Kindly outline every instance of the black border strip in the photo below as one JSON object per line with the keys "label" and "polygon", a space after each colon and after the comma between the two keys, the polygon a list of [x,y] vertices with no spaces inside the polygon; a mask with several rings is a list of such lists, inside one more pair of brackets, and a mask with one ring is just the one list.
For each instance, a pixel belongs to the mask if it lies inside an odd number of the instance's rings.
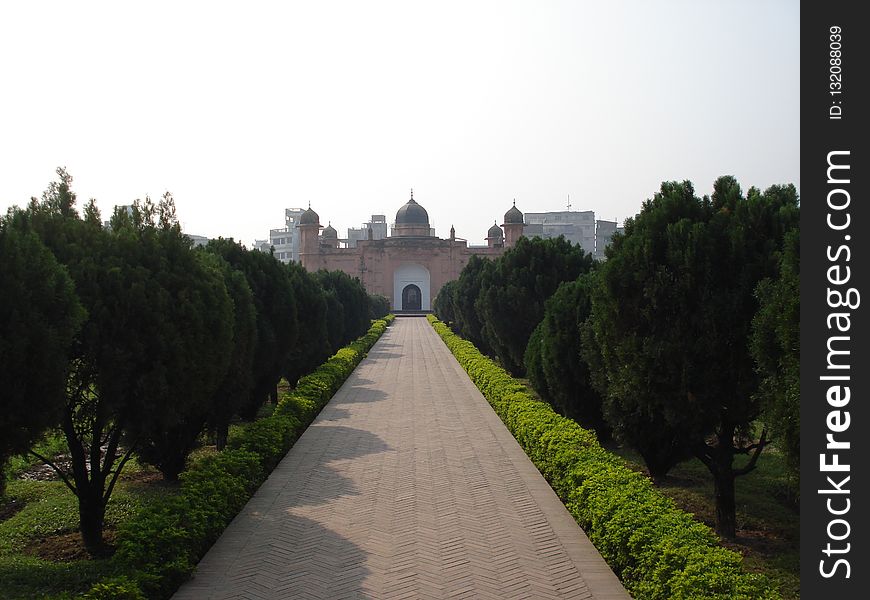
{"label": "black border strip", "polygon": [[[870,309],[870,289],[866,284],[868,266],[867,239],[870,234],[870,200],[867,113],[870,109],[866,80],[868,69],[870,22],[860,19],[856,10],[862,3],[804,2],[801,8],[801,482],[801,596],[805,598],[865,598],[868,593],[868,501],[868,474],[867,463],[870,426],[868,410],[870,371],[867,314]],[[828,444],[829,433],[835,443]]]}

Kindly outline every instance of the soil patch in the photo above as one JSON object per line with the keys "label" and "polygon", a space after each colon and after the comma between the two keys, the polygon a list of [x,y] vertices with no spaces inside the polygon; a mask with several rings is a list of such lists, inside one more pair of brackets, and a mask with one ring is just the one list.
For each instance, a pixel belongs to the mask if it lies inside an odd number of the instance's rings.
{"label": "soil patch", "polygon": [[10,518],[25,507],[25,502],[15,499],[6,499],[1,501],[0,506],[0,522]]}
{"label": "soil patch", "polygon": [[85,549],[79,532],[75,532],[44,537],[31,542],[23,549],[23,553],[55,562],[68,562],[98,558],[106,558],[115,553],[115,545],[116,531],[108,529],[104,531],[105,550],[97,556],[93,556]]}

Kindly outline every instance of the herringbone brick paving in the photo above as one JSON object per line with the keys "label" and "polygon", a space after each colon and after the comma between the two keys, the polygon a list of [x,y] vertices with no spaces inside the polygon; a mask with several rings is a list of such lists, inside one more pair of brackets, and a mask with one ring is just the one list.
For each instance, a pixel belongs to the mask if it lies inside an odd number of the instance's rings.
{"label": "herringbone brick paving", "polygon": [[195,575],[175,594],[175,599],[497,598],[629,598],[628,594],[427,322],[421,318],[401,318],[396,320],[196,568]]}

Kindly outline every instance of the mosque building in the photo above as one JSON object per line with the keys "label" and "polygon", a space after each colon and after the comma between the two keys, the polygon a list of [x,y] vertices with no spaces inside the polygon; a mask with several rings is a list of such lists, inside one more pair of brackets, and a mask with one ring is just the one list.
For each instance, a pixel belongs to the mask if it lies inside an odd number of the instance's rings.
{"label": "mosque building", "polygon": [[430,226],[427,210],[414,200],[412,190],[410,200],[397,211],[394,225],[390,236],[375,240],[370,227],[367,239],[355,240],[355,247],[341,247],[337,232],[330,224],[323,228],[318,214],[309,207],[299,218],[296,225],[299,235],[299,260],[307,271],[316,271],[320,269],[339,270],[359,279],[369,293],[382,295],[390,299],[392,311],[428,311],[432,309],[432,302],[444,284],[457,278],[472,255],[488,258],[495,258],[514,245],[523,234],[524,216],[515,205],[508,210],[501,226],[495,224],[488,230],[486,247],[469,247],[465,239],[457,238],[451,226],[449,239],[437,238]]}

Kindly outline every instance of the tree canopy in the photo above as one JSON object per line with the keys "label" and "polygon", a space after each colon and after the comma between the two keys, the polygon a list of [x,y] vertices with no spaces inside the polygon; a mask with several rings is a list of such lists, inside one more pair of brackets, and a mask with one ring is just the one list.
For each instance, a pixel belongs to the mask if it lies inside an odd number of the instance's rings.
{"label": "tree canopy", "polygon": [[[717,179],[712,197],[697,198],[690,182],[662,184],[661,191],[645,203],[639,215],[626,223],[624,236],[616,236],[593,294],[593,330],[606,374],[605,414],[619,436],[638,448],[687,448],[705,464],[713,475],[717,504],[717,531],[730,538],[735,535],[734,477],[752,470],[766,440],[764,432],[753,444],[750,427],[762,410],[756,396],[759,382],[749,348],[752,319],[759,307],[755,291],[760,280],[775,275],[779,253],[786,233],[797,225],[798,203],[794,186],[773,186],[764,193],[752,188],[745,198],[733,177]],[[734,455],[751,452],[751,460],[739,470],[733,467]]]}
{"label": "tree canopy", "polygon": [[0,388],[2,392],[2,413],[0,417],[0,499],[4,494],[6,477],[3,469],[7,459],[14,454],[24,453],[44,431],[58,422],[65,402],[66,378],[72,342],[85,316],[67,272],[25,223],[13,224],[14,214],[7,219],[0,219],[0,340]]}
{"label": "tree canopy", "polygon": [[534,329],[543,318],[545,302],[556,290],[561,282],[573,280],[591,269],[593,262],[591,255],[584,252],[580,246],[572,244],[561,237],[554,239],[520,238],[515,247],[508,250],[495,262],[492,270],[481,281],[480,293],[474,306],[483,323],[482,332],[489,347],[508,371],[517,376],[524,375],[525,370],[523,362],[527,343]]}
{"label": "tree canopy", "polygon": [[591,311],[591,290],[594,272],[582,274],[577,280],[562,283],[553,295],[546,301],[543,318],[535,330],[527,347],[524,360],[528,377],[535,390],[559,412],[589,429],[595,430],[600,440],[609,440],[610,428],[603,419],[601,397],[592,384],[589,366],[581,354],[583,343],[581,336],[581,327],[587,320]]}
{"label": "tree canopy", "polygon": [[799,231],[796,227],[786,235],[778,276],[760,281],[756,293],[760,306],[752,324],[751,350],[761,381],[757,395],[764,411],[764,420],[771,428],[771,434],[785,455],[797,488],[800,466],[800,292],[799,280],[800,262],[800,244]]}

